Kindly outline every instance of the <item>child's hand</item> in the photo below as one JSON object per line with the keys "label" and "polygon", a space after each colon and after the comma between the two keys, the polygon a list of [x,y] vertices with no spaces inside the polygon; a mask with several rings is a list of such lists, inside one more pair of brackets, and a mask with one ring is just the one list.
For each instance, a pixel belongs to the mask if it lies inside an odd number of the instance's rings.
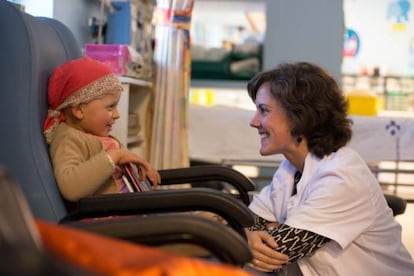
{"label": "child's hand", "polygon": [[139,180],[143,181],[146,177],[152,182],[153,188],[157,188],[160,182],[161,182],[161,178],[157,170],[154,169],[146,160],[134,153],[124,148],[120,148],[122,149],[117,149],[109,150],[107,153],[112,159],[115,164],[120,165],[126,164],[128,163],[132,163],[136,165],[139,171],[140,178]]}
{"label": "child's hand", "polygon": [[148,164],[149,167],[145,166],[146,167],[137,164],[137,167],[139,171],[140,181],[144,180],[146,176],[149,179],[152,184],[152,188],[155,189],[157,189],[161,181],[161,178],[159,172],[152,167],[152,166]]}

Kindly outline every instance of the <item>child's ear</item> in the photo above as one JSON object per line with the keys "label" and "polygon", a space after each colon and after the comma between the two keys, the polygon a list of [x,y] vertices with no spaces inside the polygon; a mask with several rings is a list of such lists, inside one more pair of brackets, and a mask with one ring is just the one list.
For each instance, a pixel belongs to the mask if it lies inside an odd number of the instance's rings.
{"label": "child's ear", "polygon": [[83,109],[80,105],[76,105],[71,107],[71,112],[73,117],[79,120],[83,119],[84,115]]}

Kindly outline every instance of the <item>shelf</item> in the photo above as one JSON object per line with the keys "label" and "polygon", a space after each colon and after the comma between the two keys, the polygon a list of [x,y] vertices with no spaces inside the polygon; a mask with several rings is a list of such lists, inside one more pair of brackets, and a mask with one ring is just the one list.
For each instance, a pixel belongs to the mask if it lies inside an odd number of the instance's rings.
{"label": "shelf", "polygon": [[195,79],[191,80],[191,88],[214,88],[221,89],[219,88],[225,89],[246,90],[247,88],[247,80],[242,80],[244,81],[238,80],[199,80],[201,79],[193,80]]}
{"label": "shelf", "polygon": [[[150,118],[149,110],[150,100],[152,96],[152,86],[151,82],[134,78],[117,76],[122,85],[123,89],[118,105],[119,118],[112,127],[111,135],[117,137],[120,142],[129,149],[133,147],[136,153],[145,158],[149,158],[149,142],[147,131],[150,127],[150,122],[148,118]],[[132,124],[136,127],[140,126],[137,130],[131,133],[130,125],[131,125],[129,120],[138,120]],[[130,118],[130,114],[136,114],[136,118],[134,117]]]}
{"label": "shelf", "polygon": [[144,141],[142,137],[138,135],[134,136],[130,136],[127,138],[127,142],[128,146],[130,144],[140,143]]}
{"label": "shelf", "polygon": [[395,75],[375,76],[361,75],[343,74],[342,79],[342,87],[345,93],[355,90],[366,90],[374,92],[379,97],[383,100],[384,108],[386,110],[406,111],[414,109],[413,103],[414,97],[414,76],[399,76]]}
{"label": "shelf", "polygon": [[140,79],[138,79],[130,77],[122,76],[118,76],[119,81],[122,83],[131,84],[143,87],[151,87],[152,85],[152,83],[148,81]]}

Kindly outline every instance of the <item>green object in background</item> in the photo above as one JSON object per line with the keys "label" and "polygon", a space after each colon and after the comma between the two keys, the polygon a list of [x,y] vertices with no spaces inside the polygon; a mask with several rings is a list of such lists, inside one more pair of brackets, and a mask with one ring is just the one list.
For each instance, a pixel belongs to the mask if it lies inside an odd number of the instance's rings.
{"label": "green object in background", "polygon": [[408,109],[408,95],[404,93],[397,91],[390,91],[387,93],[386,100],[386,110],[390,110],[405,111]]}
{"label": "green object in background", "polygon": [[227,57],[221,61],[191,61],[191,77],[194,79],[230,79],[229,60]]}

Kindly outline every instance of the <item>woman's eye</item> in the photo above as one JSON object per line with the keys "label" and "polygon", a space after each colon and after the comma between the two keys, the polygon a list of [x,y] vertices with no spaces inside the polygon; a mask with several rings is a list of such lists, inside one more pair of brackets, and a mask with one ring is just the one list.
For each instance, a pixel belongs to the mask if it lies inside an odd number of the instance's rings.
{"label": "woman's eye", "polygon": [[269,112],[267,108],[261,108],[263,107],[259,108],[260,113],[264,115],[268,113]]}

